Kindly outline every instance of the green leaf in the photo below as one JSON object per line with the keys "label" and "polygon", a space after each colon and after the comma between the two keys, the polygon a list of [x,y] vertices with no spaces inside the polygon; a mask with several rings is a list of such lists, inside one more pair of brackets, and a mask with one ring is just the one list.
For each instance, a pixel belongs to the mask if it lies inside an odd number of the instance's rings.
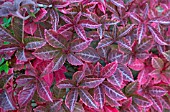
{"label": "green leaf", "polygon": [[12,20],[11,16],[10,18],[3,18],[3,22],[2,26],[6,28],[8,28],[10,26],[11,22],[11,18]]}
{"label": "green leaf", "polygon": [[7,45],[11,43],[6,41],[2,44]]}
{"label": "green leaf", "polygon": [[9,69],[9,65],[7,60],[6,63],[2,64],[0,67],[0,73],[3,71],[5,71],[5,73],[8,73]]}
{"label": "green leaf", "polygon": [[4,64],[5,59],[3,57],[0,62],[0,66],[3,62]]}

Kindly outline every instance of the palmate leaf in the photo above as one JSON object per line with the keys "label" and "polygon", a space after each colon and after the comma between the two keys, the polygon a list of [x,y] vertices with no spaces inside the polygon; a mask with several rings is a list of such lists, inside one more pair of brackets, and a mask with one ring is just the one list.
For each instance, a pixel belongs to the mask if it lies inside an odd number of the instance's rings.
{"label": "palmate leaf", "polygon": [[1,90],[0,95],[0,107],[4,109],[5,110],[15,110],[16,109],[15,104],[12,98],[11,96],[10,98],[10,94],[8,94],[6,90]]}
{"label": "palmate leaf", "polygon": [[40,80],[38,80],[37,85],[37,91],[40,97],[45,100],[48,101],[53,102],[52,95],[50,89],[50,88],[44,81]]}
{"label": "palmate leaf", "polygon": [[75,54],[80,57],[83,61],[88,62],[97,62],[100,58],[95,49],[90,47],[78,53]]}
{"label": "palmate leaf", "polygon": [[66,98],[65,102],[66,106],[70,109],[70,112],[73,112],[75,105],[76,102],[78,97],[78,89],[71,89],[67,95]]}
{"label": "palmate leaf", "polygon": [[94,90],[94,100],[95,100],[97,104],[100,108],[101,110],[103,108],[105,99],[105,95],[103,90],[101,86],[97,86]]}
{"label": "palmate leaf", "polygon": [[27,105],[31,100],[33,96],[36,89],[36,85],[35,82],[31,82],[29,83],[25,86],[23,88],[19,93],[18,96],[18,102],[21,108],[22,107],[23,107]]}
{"label": "palmate leaf", "polygon": [[79,87],[86,88],[94,88],[100,85],[105,79],[106,78],[85,78],[81,83]]}
{"label": "palmate leaf", "polygon": [[83,89],[79,89],[79,94],[81,99],[84,104],[92,108],[98,109],[98,107],[95,102],[93,98],[89,93],[88,91]]}
{"label": "palmate leaf", "polygon": [[164,39],[162,35],[154,28],[152,26],[148,26],[149,29],[155,41],[160,45],[167,45],[167,44]]}
{"label": "palmate leaf", "polygon": [[113,62],[106,65],[106,66],[102,68],[101,73],[102,77],[107,78],[114,74],[116,70],[118,65],[117,62]]}
{"label": "palmate leaf", "polygon": [[103,82],[105,83],[102,83],[102,87],[106,95],[113,100],[119,101],[120,100],[126,99],[126,96],[121,92],[122,91],[118,89],[114,87],[114,86],[107,82]]}

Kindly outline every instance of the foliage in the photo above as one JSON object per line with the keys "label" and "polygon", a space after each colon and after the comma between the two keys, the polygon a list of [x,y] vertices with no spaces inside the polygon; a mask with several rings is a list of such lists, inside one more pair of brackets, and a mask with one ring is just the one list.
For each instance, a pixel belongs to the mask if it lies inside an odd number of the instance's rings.
{"label": "foliage", "polygon": [[170,111],[170,0],[4,0],[0,2],[0,23],[2,23],[0,27],[0,112],[45,112],[99,112],[163,112]]}

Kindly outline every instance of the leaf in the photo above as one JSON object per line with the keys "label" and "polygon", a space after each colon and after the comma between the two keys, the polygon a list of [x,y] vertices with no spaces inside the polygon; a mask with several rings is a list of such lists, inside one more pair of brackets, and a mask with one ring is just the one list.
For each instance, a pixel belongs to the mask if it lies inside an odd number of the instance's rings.
{"label": "leaf", "polygon": [[126,99],[126,96],[121,92],[122,91],[118,89],[113,86],[109,83],[108,82],[104,82],[103,84],[102,82],[102,87],[106,95],[113,100],[119,101],[120,100]]}
{"label": "leaf", "polygon": [[108,55],[108,60],[111,62],[118,61],[116,62],[121,62],[123,58],[123,53],[119,51],[115,50],[112,50]]}
{"label": "leaf", "polygon": [[93,70],[93,74],[96,76],[100,77],[101,75],[102,66],[98,61]]}
{"label": "leaf", "polygon": [[170,50],[168,50],[163,52],[162,53],[164,57],[165,57],[167,61],[170,61]]}
{"label": "leaf", "polygon": [[153,57],[151,63],[154,68],[161,69],[164,67],[164,63],[162,59],[158,57]]}
{"label": "leaf", "polygon": [[102,68],[101,73],[102,77],[107,78],[111,76],[115,73],[116,70],[118,65],[117,62],[113,62],[106,65],[106,66]]}
{"label": "leaf", "polygon": [[140,52],[136,54],[136,57],[137,59],[142,61],[149,58],[150,54],[146,52],[141,52],[140,50]]}
{"label": "leaf", "polygon": [[125,7],[122,1],[116,0],[110,0],[112,3],[118,7],[120,7],[125,8]]}
{"label": "leaf", "polygon": [[81,112],[79,111],[84,112],[85,112],[84,108],[83,108],[82,104],[81,104],[77,102],[76,102],[74,110],[74,112]]}
{"label": "leaf", "polygon": [[37,24],[33,22],[30,23],[30,22],[26,23],[25,22],[24,31],[27,33],[33,35],[37,29]]}
{"label": "leaf", "polygon": [[46,43],[43,39],[35,37],[26,37],[28,38],[24,38],[24,43],[26,44],[25,48],[29,50],[40,48],[46,44]]}
{"label": "leaf", "polygon": [[[16,17],[13,17],[12,20],[12,26],[14,33],[15,38],[19,41],[22,42],[24,37],[24,20],[20,18]],[[17,26],[17,27],[16,28],[16,26]]]}
{"label": "leaf", "polygon": [[148,21],[150,22],[157,23],[165,25],[169,25],[170,23],[170,19],[167,17],[158,17],[154,18]]}
{"label": "leaf", "polygon": [[135,20],[140,23],[142,22],[142,20],[138,14],[132,12],[128,14],[130,15],[129,16]]}
{"label": "leaf", "polygon": [[121,86],[123,82],[123,77],[120,71],[117,69],[113,75],[108,78],[107,77],[107,81],[111,83],[112,85],[116,86],[121,87]]}
{"label": "leaf", "polygon": [[132,30],[135,25],[136,24],[131,24],[133,25],[127,26],[127,28],[125,30],[118,35],[118,38],[126,36],[128,33],[129,35],[130,30],[131,32]]}
{"label": "leaf", "polygon": [[110,52],[111,54],[110,47],[102,47],[98,49],[97,50],[98,54],[103,58],[107,59],[109,54]]}
{"label": "leaf", "polygon": [[112,38],[105,38],[101,40],[100,39],[100,43],[99,41],[97,48],[96,46],[97,49],[111,45],[113,42]]}
{"label": "leaf", "polygon": [[134,81],[136,82],[132,82],[126,86],[125,91],[125,93],[131,95],[131,94],[135,94],[135,92],[137,92],[139,88],[139,86],[140,86],[138,81]]}
{"label": "leaf", "polygon": [[94,100],[90,94],[89,94],[87,90],[81,89],[79,89],[79,94],[81,99],[84,104],[92,108],[94,108],[98,109],[98,108]]}
{"label": "leaf", "polygon": [[144,38],[145,32],[146,29],[144,24],[139,24],[138,27],[137,32],[138,40],[138,44],[140,44],[142,40],[143,36]]}
{"label": "leaf", "polygon": [[105,79],[106,78],[86,78],[81,82],[80,87],[85,88],[94,88],[100,85]]}
{"label": "leaf", "polygon": [[78,90],[77,89],[74,89],[70,90],[66,97],[65,103],[68,108],[69,108],[70,112],[73,112],[75,105],[76,101],[77,103],[78,95]]}
{"label": "leaf", "polygon": [[150,95],[149,99],[153,102],[152,107],[159,112],[162,112],[163,110],[162,104],[161,104],[160,100],[156,97],[151,97]]}
{"label": "leaf", "polygon": [[18,102],[21,108],[22,107],[23,107],[27,105],[31,100],[33,96],[36,89],[36,87],[35,83],[32,82],[28,83],[25,87],[24,85],[23,90],[20,91],[18,95]]}
{"label": "leaf", "polygon": [[163,107],[167,109],[170,109],[170,98],[169,100],[168,96],[164,95],[163,97],[159,97],[160,102],[161,102]]}
{"label": "leaf", "polygon": [[10,45],[4,45],[0,47],[0,53],[10,52],[15,51],[19,48],[18,47],[12,44],[8,44]]}
{"label": "leaf", "polygon": [[34,22],[39,22],[47,13],[47,12],[44,8],[40,8],[40,10],[36,13],[36,17],[34,18],[33,19]]}
{"label": "leaf", "polygon": [[148,39],[143,39],[139,45],[137,46],[136,50],[141,52],[148,51],[152,48],[153,42],[154,41],[150,38]]}
{"label": "leaf", "polygon": [[82,70],[84,71],[78,71],[73,74],[73,76],[72,80],[76,82],[77,84],[81,82],[85,76],[85,69]]}
{"label": "leaf", "polygon": [[52,104],[50,105],[51,107],[50,108],[50,112],[55,112],[59,110],[60,109],[63,102],[62,100],[54,100]]}
{"label": "leaf", "polygon": [[63,42],[65,37],[63,35],[59,34],[53,30],[45,30],[45,38],[48,43],[52,46],[56,48],[65,48],[64,42]]}
{"label": "leaf", "polygon": [[0,95],[0,107],[4,109],[5,110],[15,110],[16,109],[15,104],[13,101],[13,100],[6,91],[7,90],[1,90]]}
{"label": "leaf", "polygon": [[53,102],[52,95],[50,89],[50,88],[44,81],[40,80],[38,80],[37,85],[37,91],[40,97],[45,100],[48,101]]}
{"label": "leaf", "polygon": [[136,59],[128,65],[130,68],[136,71],[139,71],[143,69],[144,67],[144,63],[138,59]]}
{"label": "leaf", "polygon": [[22,50],[18,50],[15,54],[16,58],[20,61],[27,61],[28,60],[26,56],[25,51],[24,49],[20,49]]}
{"label": "leaf", "polygon": [[80,11],[74,18],[74,23],[77,24],[80,20],[80,16],[81,18],[82,14]]}
{"label": "leaf", "polygon": [[153,86],[148,89],[150,94],[153,96],[158,97],[160,97],[166,94],[168,91],[161,87],[157,86]]}
{"label": "leaf", "polygon": [[75,39],[75,40],[71,42],[71,46],[70,50],[73,52],[79,52],[85,49],[89,46],[92,41],[92,39],[91,39],[84,41],[81,39]]}
{"label": "leaf", "polygon": [[79,65],[83,65],[83,62],[76,57],[75,55],[70,53],[70,54],[67,55],[67,61],[71,64],[76,66]]}
{"label": "leaf", "polygon": [[129,68],[126,66],[122,64],[118,64],[117,70],[118,69],[120,71],[123,76],[123,80],[130,81],[134,82],[133,76]]}
{"label": "leaf", "polygon": [[62,67],[66,60],[66,56],[64,55],[60,55],[62,56],[58,56],[52,60],[52,66],[54,63],[53,69],[52,67],[52,71],[56,71],[60,69]]}
{"label": "leaf", "polygon": [[84,28],[80,25],[75,25],[74,28],[77,34],[81,39],[86,40],[87,40],[86,34]]}
{"label": "leaf", "polygon": [[34,51],[32,54],[39,59],[48,60],[53,58],[54,57],[58,54],[58,50],[52,47],[47,44],[46,45]]}
{"label": "leaf", "polygon": [[160,45],[167,45],[167,44],[164,39],[164,38],[156,29],[151,26],[148,26],[149,29],[155,41]]}
{"label": "leaf", "polygon": [[82,20],[78,23],[82,25],[81,26],[91,29],[95,29],[101,26],[103,24],[98,24],[87,19],[83,19],[85,20]]}
{"label": "leaf", "polygon": [[57,31],[57,29],[59,21],[59,16],[58,12],[54,9],[52,11],[51,9],[50,16],[53,30],[56,31]]}
{"label": "leaf", "polygon": [[60,17],[68,24],[72,24],[72,20],[67,16],[65,16],[65,15]]}
{"label": "leaf", "polygon": [[71,29],[72,27],[73,29],[73,24],[65,24],[65,25],[60,27],[57,31],[57,32],[61,34]]}
{"label": "leaf", "polygon": [[104,101],[105,95],[103,89],[102,90],[101,86],[97,86],[94,90],[94,99],[99,107],[101,108],[99,109],[102,109],[104,105]]}
{"label": "leaf", "polygon": [[66,79],[62,81],[57,84],[57,87],[62,89],[65,88],[73,88],[74,86],[74,82],[70,80]]}
{"label": "leaf", "polygon": [[100,58],[98,54],[97,53],[94,48],[88,47],[90,48],[88,48],[84,50],[79,53],[76,53],[76,55],[78,55],[83,61],[88,62],[97,62]]}
{"label": "leaf", "polygon": [[0,27],[0,39],[4,41],[9,42],[14,44],[18,44],[20,42],[14,38],[8,31],[1,26]]}

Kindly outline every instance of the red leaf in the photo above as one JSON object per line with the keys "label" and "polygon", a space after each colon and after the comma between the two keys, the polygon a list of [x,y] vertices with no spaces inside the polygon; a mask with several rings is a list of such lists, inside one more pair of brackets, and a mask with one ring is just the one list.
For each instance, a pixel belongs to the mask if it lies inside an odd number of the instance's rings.
{"label": "red leaf", "polygon": [[110,0],[112,3],[118,7],[126,8],[125,7],[123,3],[123,1],[115,0]]}
{"label": "red leaf", "polygon": [[149,99],[153,102],[152,107],[159,112],[162,112],[163,110],[162,104],[161,104],[160,100],[156,97],[149,97]]}
{"label": "red leaf", "polygon": [[138,14],[134,13],[130,12],[132,13],[129,13],[129,16],[133,18],[135,20],[140,23],[141,21],[142,23],[142,20]]}
{"label": "red leaf", "polygon": [[81,89],[79,89],[79,93],[80,97],[84,104],[92,108],[94,108],[98,109],[98,108],[94,100],[90,94],[89,94],[87,90]]}
{"label": "red leaf", "polygon": [[107,78],[113,75],[114,74],[116,70],[118,65],[117,62],[113,62],[108,64],[104,67],[103,68],[101,71],[101,73],[102,77]]}
{"label": "red leaf", "polygon": [[116,107],[112,107],[109,105],[105,105],[104,108],[105,112],[119,112]]}
{"label": "red leaf", "polygon": [[60,55],[62,56],[56,56],[58,57],[54,58],[50,64],[54,65],[52,71],[56,71],[60,69],[62,67],[66,60],[66,56],[64,55]]}
{"label": "red leaf", "polygon": [[80,18],[82,14],[80,11],[74,18],[74,23],[77,24],[80,20]]}
{"label": "red leaf", "polygon": [[43,8],[41,8],[38,12],[37,14],[36,12],[36,18],[33,19],[34,22],[37,22],[43,18],[47,13],[47,11]]}
{"label": "red leaf", "polygon": [[29,21],[28,23],[26,23],[24,27],[24,31],[29,34],[33,35],[37,29],[37,24],[33,22],[30,23]]}
{"label": "red leaf", "polygon": [[167,44],[164,39],[164,38],[156,29],[151,26],[148,26],[149,29],[154,39],[158,44],[163,45],[167,45]]}
{"label": "red leaf", "polygon": [[53,73],[49,73],[51,74],[47,74],[42,77],[46,83],[50,86],[52,85],[54,78]]}
{"label": "red leaf", "polygon": [[102,82],[102,87],[106,95],[113,100],[120,101],[118,100],[126,99],[126,96],[121,92],[122,91],[118,89],[113,86],[109,83],[108,82],[104,82],[103,84]]}
{"label": "red leaf", "polygon": [[24,85],[23,90],[20,91],[18,95],[18,102],[21,108],[22,107],[23,107],[27,105],[31,100],[33,96],[36,89],[36,84],[32,82],[28,83],[25,87]]}
{"label": "red leaf", "polygon": [[165,25],[169,25],[170,23],[170,19],[167,17],[157,17],[152,19],[148,22],[150,22],[157,23]]}
{"label": "red leaf", "polygon": [[65,24],[65,25],[60,27],[57,31],[57,32],[61,34],[71,29],[72,27],[73,29],[73,25],[71,24]]}
{"label": "red leaf", "polygon": [[135,59],[135,61],[128,65],[131,69],[138,71],[142,70],[144,67],[144,63],[141,61],[137,59]]}
{"label": "red leaf", "polygon": [[48,101],[53,102],[52,95],[50,89],[50,88],[46,83],[41,80],[40,79],[37,83],[37,91],[40,97],[45,100]]}
{"label": "red leaf", "polygon": [[73,112],[75,105],[76,102],[78,97],[78,90],[77,89],[73,89],[71,90],[70,90],[66,97],[65,103],[66,105],[70,110],[70,112]]}
{"label": "red leaf", "polygon": [[85,88],[94,88],[100,85],[105,79],[106,78],[86,78],[81,82],[80,87]]}
{"label": "red leaf", "polygon": [[94,90],[94,99],[99,107],[101,108],[99,109],[102,109],[104,105],[104,101],[105,95],[103,89],[102,90],[101,86],[97,86]]}

